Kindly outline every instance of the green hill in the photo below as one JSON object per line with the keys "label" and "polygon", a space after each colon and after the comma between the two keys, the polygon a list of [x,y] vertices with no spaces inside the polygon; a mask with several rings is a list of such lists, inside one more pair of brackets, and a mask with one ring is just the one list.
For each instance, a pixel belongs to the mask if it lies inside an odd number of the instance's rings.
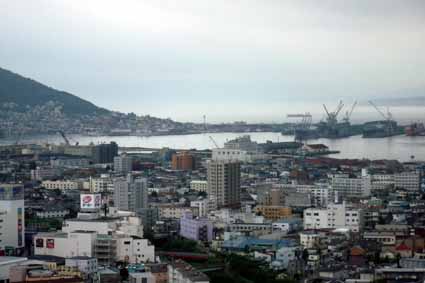
{"label": "green hill", "polygon": [[109,113],[107,109],[100,108],[93,104],[76,96],[66,92],[56,90],[52,88],[4,69],[0,68],[0,106],[6,103],[12,103],[16,104],[14,110],[18,112],[25,112],[28,107],[42,106],[51,101],[55,102],[63,106],[63,113],[70,116],[87,115],[96,115]]}

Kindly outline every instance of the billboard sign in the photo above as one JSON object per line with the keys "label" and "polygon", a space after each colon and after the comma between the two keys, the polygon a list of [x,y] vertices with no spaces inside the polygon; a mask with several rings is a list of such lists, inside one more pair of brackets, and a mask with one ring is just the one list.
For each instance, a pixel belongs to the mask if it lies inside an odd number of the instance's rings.
{"label": "billboard sign", "polygon": [[49,249],[54,249],[55,247],[55,240],[53,239],[47,239],[46,242],[46,247]]}
{"label": "billboard sign", "polygon": [[81,194],[80,199],[81,209],[97,209],[101,208],[101,203],[102,203],[100,194]]}
{"label": "billboard sign", "polygon": [[36,242],[35,244],[37,248],[43,248],[44,246],[44,239],[40,238],[38,238],[37,240],[36,238]]}

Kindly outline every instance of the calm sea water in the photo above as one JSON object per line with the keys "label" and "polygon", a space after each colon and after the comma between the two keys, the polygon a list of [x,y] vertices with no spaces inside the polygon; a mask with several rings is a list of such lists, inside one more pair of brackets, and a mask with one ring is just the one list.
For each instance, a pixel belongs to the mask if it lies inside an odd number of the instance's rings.
{"label": "calm sea water", "polygon": [[[412,155],[417,160],[425,160],[425,137],[412,137],[400,136],[378,139],[363,139],[360,135],[347,138],[334,140],[324,139],[311,140],[309,143],[322,143],[328,146],[333,150],[340,150],[339,154],[332,155],[332,157],[341,158],[357,158],[380,159],[397,159],[401,161],[407,161],[412,160]],[[95,144],[113,141],[124,147],[143,147],[156,148],[167,147],[179,149],[210,149],[215,147],[214,143],[210,140],[210,135],[220,147],[228,140],[233,139],[243,134],[239,133],[214,133],[212,134],[176,135],[166,136],[138,137],[135,136],[115,137],[104,136],[96,137],[77,136],[73,135],[69,136],[70,141],[74,143],[78,142],[82,145],[90,144],[92,142]],[[283,136],[279,133],[273,133],[269,132],[261,133],[245,133],[250,135],[252,140],[262,143],[268,140],[275,142],[282,141],[293,141],[293,136]],[[58,144],[63,142],[62,138],[58,135],[53,135],[49,136],[41,136],[27,137],[20,142],[22,143],[53,143]],[[9,144],[14,141],[2,139],[0,144]]]}

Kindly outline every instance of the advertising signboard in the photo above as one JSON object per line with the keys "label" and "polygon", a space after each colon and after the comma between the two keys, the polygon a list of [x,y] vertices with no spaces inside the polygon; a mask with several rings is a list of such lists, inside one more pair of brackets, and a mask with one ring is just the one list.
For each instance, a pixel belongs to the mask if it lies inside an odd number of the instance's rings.
{"label": "advertising signboard", "polygon": [[55,243],[54,239],[47,239],[46,242],[46,247],[49,249],[54,249],[55,247]]}
{"label": "advertising signboard", "polygon": [[43,248],[44,246],[44,239],[36,239],[36,243],[35,244],[37,248]]}
{"label": "advertising signboard", "polygon": [[99,209],[101,206],[101,195],[99,194],[81,194],[80,199],[81,208],[84,209]]}

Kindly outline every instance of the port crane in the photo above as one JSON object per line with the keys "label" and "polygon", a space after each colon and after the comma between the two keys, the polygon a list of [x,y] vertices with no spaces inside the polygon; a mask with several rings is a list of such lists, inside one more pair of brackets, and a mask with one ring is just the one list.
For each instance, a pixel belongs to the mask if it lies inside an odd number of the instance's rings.
{"label": "port crane", "polygon": [[209,138],[213,143],[217,149],[219,148],[218,144],[216,142],[211,135],[210,137],[209,135]]}
{"label": "port crane", "polygon": [[357,101],[355,101],[352,106],[350,110],[346,112],[346,114],[344,118],[344,122],[349,123],[350,121],[350,119],[354,110],[357,105]]}
{"label": "port crane", "polygon": [[69,139],[67,137],[64,131],[60,130],[58,130],[58,132],[61,136],[65,142],[66,145],[70,145]]}
{"label": "port crane", "polygon": [[386,123],[386,130],[388,134],[389,134],[393,133],[394,129],[393,128],[393,117],[387,106],[387,111],[386,115],[383,111],[380,110],[376,104],[371,101],[368,101],[369,104],[374,107],[377,112],[385,119]]}
{"label": "port crane", "polygon": [[306,139],[308,135],[307,133],[311,130],[312,120],[312,115],[308,112],[304,113],[306,114],[289,114],[288,113],[287,118],[294,118],[298,119],[302,118],[295,124],[293,131],[294,130],[295,141],[297,141],[301,142]]}
{"label": "port crane", "polygon": [[297,127],[300,128],[306,129],[310,128],[310,127],[312,123],[312,115],[308,112],[304,113],[306,114],[289,114],[288,113],[287,118],[299,118],[303,119],[301,121],[297,123]]}
{"label": "port crane", "polygon": [[327,116],[326,120],[329,127],[332,127],[336,125],[338,121],[337,118],[341,110],[343,109],[344,105],[342,101],[340,101],[335,111],[331,112],[330,112],[325,104],[323,104],[323,107],[327,115]]}

